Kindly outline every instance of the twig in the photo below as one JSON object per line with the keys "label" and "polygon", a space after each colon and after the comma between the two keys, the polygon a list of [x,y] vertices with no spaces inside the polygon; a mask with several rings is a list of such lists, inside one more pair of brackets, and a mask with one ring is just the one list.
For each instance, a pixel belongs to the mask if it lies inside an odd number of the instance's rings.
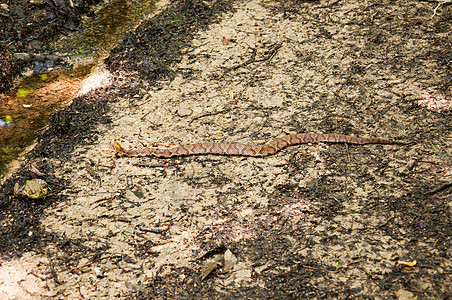
{"label": "twig", "polygon": [[70,273],[74,271],[90,265],[94,263],[96,261],[92,261],[87,263],[86,263],[80,266],[74,267],[69,270],[69,274]]}
{"label": "twig", "polygon": [[133,166],[141,167],[152,168],[163,167],[167,167],[170,166],[166,163],[156,164],[149,164],[144,162],[141,162],[137,163],[133,163]]}
{"label": "twig", "polygon": [[382,224],[378,226],[377,227],[377,228],[381,228],[385,226],[393,219],[394,219],[394,216],[389,217],[383,224]]}
{"label": "twig", "polygon": [[111,200],[115,197],[113,196],[109,196],[111,197],[107,197],[99,199],[98,199],[94,201],[89,204],[90,207],[94,204],[104,201],[109,200]]}
{"label": "twig", "polygon": [[99,257],[96,259],[92,261],[86,263],[80,266],[74,267],[69,270],[69,274],[70,273],[76,270],[83,268],[92,264],[96,262],[101,259],[109,259],[114,256],[112,255],[108,256],[103,258]]}
{"label": "twig", "polygon": [[10,15],[0,12],[0,16],[9,17],[13,22],[14,20],[14,18]]}
{"label": "twig", "polygon": [[58,276],[56,272],[51,258],[50,252],[48,249],[47,254],[47,255],[49,262],[50,271],[54,279],[54,282],[59,285],[62,283],[58,280]]}
{"label": "twig", "polygon": [[230,68],[227,70],[235,70],[245,66],[252,63],[267,61],[271,61],[273,58],[277,53],[282,46],[282,43],[278,43],[280,44],[275,44],[273,45],[274,47],[267,56],[261,59],[254,59],[256,58],[257,50],[255,49],[253,49],[253,53],[251,58],[247,61],[246,62]]}
{"label": "twig", "polygon": [[445,183],[447,184],[443,184],[425,193],[425,195],[432,195],[447,189],[452,187],[452,183]]}
{"label": "twig", "polygon": [[89,57],[89,55],[83,54],[78,54],[62,56],[60,55],[34,53],[13,53],[14,58],[18,60],[24,61],[30,63],[30,62],[39,61],[46,61],[48,60],[53,62],[56,61],[65,61],[65,62],[71,59],[75,59],[80,58]]}
{"label": "twig", "polygon": [[218,0],[212,0],[211,4],[208,6],[210,10],[213,6],[214,6],[217,1]]}
{"label": "twig", "polygon": [[160,227],[151,228],[143,227],[139,227],[140,230],[146,232],[156,233],[160,234],[163,233],[168,230],[168,228]]}
{"label": "twig", "polygon": [[208,113],[193,117],[191,121],[190,120],[190,124],[194,121],[198,119],[203,118],[208,116],[212,116],[225,113],[231,110],[231,108],[225,108],[227,109],[218,110],[220,111],[208,112]]}
{"label": "twig", "polygon": [[452,0],[435,0],[433,1],[438,2],[438,5],[435,7],[433,15],[432,14],[431,19],[436,15],[437,11],[437,10],[441,5],[446,4],[452,3]]}
{"label": "twig", "polygon": [[350,154],[348,146],[348,144],[346,144],[346,148],[348,163],[350,164],[351,161]]}

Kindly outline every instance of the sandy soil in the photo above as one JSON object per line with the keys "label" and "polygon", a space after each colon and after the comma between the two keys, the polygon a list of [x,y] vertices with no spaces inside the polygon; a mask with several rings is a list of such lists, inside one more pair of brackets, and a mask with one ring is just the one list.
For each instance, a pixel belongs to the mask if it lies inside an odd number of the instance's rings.
{"label": "sandy soil", "polygon": [[[177,2],[135,30],[106,62],[113,84],[74,100],[74,104],[56,114],[49,129],[23,164],[23,170],[33,163],[52,187],[52,196],[34,202],[13,196],[11,185],[37,175],[24,170],[5,183],[1,206],[8,209],[1,219],[5,241],[1,267],[0,296],[12,299],[138,298],[173,299],[301,298],[446,299],[452,295],[450,250],[452,157],[451,86],[451,6],[441,6],[432,19],[436,3],[415,1],[248,1],[192,3]],[[278,136],[300,132],[339,133],[363,137],[380,137],[410,143],[406,145],[373,145],[313,144],[289,147],[271,157],[257,158],[207,155],[169,159],[119,157],[110,146],[113,138],[128,147],[156,146],[161,147],[207,141],[220,142],[264,143]],[[157,40],[155,30],[162,33],[161,45],[148,42]],[[169,49],[164,55],[149,58],[159,49]],[[80,129],[68,129],[67,124],[75,120]],[[232,266],[223,266],[225,252]],[[141,68],[153,68],[154,73],[141,72]],[[171,15],[180,8],[186,15]],[[166,45],[167,34],[176,36]],[[56,143],[66,149],[51,150]],[[22,224],[17,214],[27,219]]]}

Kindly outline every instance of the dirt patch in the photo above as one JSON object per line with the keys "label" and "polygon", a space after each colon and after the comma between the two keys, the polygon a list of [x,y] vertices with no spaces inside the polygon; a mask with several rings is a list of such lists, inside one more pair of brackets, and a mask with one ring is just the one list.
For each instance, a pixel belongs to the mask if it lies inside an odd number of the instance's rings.
{"label": "dirt patch", "polygon": [[2,38],[1,45],[9,48],[11,52],[37,52],[50,50],[50,45],[60,33],[73,31],[80,26],[83,16],[94,16],[92,4],[97,4],[102,1],[90,0],[73,1],[72,2],[64,0],[51,2],[36,0],[38,1],[15,1],[7,0],[1,2],[0,9],[0,19]]}
{"label": "dirt patch", "polygon": [[18,156],[39,134],[48,123],[48,115],[53,112],[58,108],[69,103],[76,95],[80,91],[86,77],[92,71],[93,65],[85,65],[72,71],[58,72],[37,75],[29,77],[23,80],[21,85],[15,94],[5,94],[3,99],[6,103],[1,112],[2,116],[10,116],[12,123],[7,126],[0,127],[0,174],[4,173],[9,162]]}
{"label": "dirt patch", "polygon": [[[17,74],[17,64],[12,54],[7,51],[2,47],[0,45],[0,92],[3,92],[9,89],[12,85],[14,76]],[[0,108],[2,108],[6,101],[0,97]]]}
{"label": "dirt patch", "polygon": [[[76,99],[70,107],[53,115],[50,126],[24,165],[1,189],[3,256],[27,270],[32,255],[43,288],[32,293],[57,297],[191,298],[408,298],[412,297],[444,299],[451,295],[450,274],[451,119],[449,110],[435,110],[420,105],[427,92],[450,98],[450,6],[441,6],[432,19],[435,2],[397,1],[383,4],[366,1],[271,2],[255,1],[174,2],[127,37],[106,61],[116,80],[112,87]],[[337,133],[402,140],[410,145],[371,145],[363,146],[320,144],[293,146],[267,158],[205,156],[158,159],[118,157],[110,145],[114,138],[129,147],[164,146],[209,141],[263,143],[276,137],[295,132]],[[12,197],[12,184],[37,176],[25,168],[33,162],[53,190],[51,196],[38,202]],[[231,269],[212,264],[212,260],[230,250],[238,260]],[[201,280],[207,266],[213,266],[205,279]],[[2,292],[11,295],[2,285]]]}

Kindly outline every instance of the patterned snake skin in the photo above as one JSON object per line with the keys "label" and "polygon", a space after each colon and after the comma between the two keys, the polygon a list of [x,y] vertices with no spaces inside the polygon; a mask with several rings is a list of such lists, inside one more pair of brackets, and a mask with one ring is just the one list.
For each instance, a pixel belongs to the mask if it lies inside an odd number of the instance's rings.
{"label": "patterned snake skin", "polygon": [[166,149],[146,148],[134,150],[126,150],[116,141],[111,142],[113,146],[118,153],[129,156],[152,156],[162,158],[166,158],[178,156],[182,156],[206,154],[229,155],[245,156],[262,157],[272,155],[284,148],[290,146],[305,143],[318,143],[322,142],[335,143],[346,143],[363,145],[364,144],[400,144],[398,142],[377,138],[361,138],[338,134],[323,134],[302,133],[298,134],[293,134],[278,138],[267,144],[261,145],[251,145],[236,143],[202,143],[183,145],[177,147]]}

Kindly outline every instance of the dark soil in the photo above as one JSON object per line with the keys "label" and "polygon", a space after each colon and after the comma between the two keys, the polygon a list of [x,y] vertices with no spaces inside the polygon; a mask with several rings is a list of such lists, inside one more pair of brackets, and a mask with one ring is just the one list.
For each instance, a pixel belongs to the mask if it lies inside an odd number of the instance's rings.
{"label": "dark soil", "polygon": [[[14,78],[18,72],[18,68],[17,63],[15,59],[12,54],[5,49],[0,46],[0,92],[4,92],[10,89],[13,83]],[[2,107],[2,103],[0,98],[0,110]]]}
{"label": "dark soil", "polygon": [[[56,40],[60,35],[77,29],[82,17],[90,13],[89,5],[95,2],[78,1],[72,9],[65,1],[36,1],[32,3],[28,1],[7,1],[2,2],[8,6],[8,11],[0,10],[0,65],[0,92],[10,91],[17,76],[28,65],[18,61],[12,56],[12,52],[31,53],[45,52],[50,53],[54,50],[48,47],[49,42]],[[25,163],[24,168],[15,175],[2,186],[0,194],[0,204],[2,229],[2,238],[0,248],[3,255],[19,255],[24,251],[38,247],[40,239],[39,217],[44,207],[53,201],[57,201],[61,199],[56,195],[38,203],[12,197],[13,191],[13,183],[17,180],[21,182],[37,176],[25,168],[29,163]],[[38,149],[28,154],[28,160],[37,157],[47,157],[50,153],[40,148],[49,140],[58,138],[54,135],[49,137],[55,130],[45,132],[40,138],[44,144],[38,144]],[[46,176],[44,179],[52,183],[56,192],[65,186],[65,183],[51,176]],[[89,105],[89,108],[77,114],[92,114],[99,109],[94,105]],[[87,122],[77,130],[85,132],[94,126],[95,122]],[[59,145],[58,142],[53,144],[52,153],[60,152],[62,148],[69,150],[66,146]],[[67,108],[67,115],[75,115],[72,111],[84,101],[80,100],[74,102],[74,108]],[[80,142],[71,135],[66,137],[66,145]],[[51,173],[52,167],[43,163],[38,166],[47,173]],[[35,231],[37,235],[28,236],[27,230]],[[58,121],[51,128],[60,126]],[[2,108],[2,98],[0,98],[0,111]],[[65,114],[65,112],[58,112],[53,118],[60,114]],[[31,68],[34,68],[33,62],[29,62]],[[6,220],[13,218],[12,224]],[[76,122],[80,122],[79,118]]]}
{"label": "dark soil", "polygon": [[28,67],[34,70],[42,70],[43,61],[19,61],[11,58],[11,53],[26,53],[37,54],[42,53],[51,54],[57,50],[50,45],[63,35],[80,29],[82,17],[93,17],[94,4],[101,2],[97,0],[68,1],[64,0],[53,1],[16,1],[8,0],[3,2],[2,6],[0,10],[0,34],[2,37],[0,40],[0,50],[3,56],[8,55],[8,65],[4,68],[0,74],[0,92],[5,92],[9,90],[13,87],[12,83],[15,78],[24,68]]}

